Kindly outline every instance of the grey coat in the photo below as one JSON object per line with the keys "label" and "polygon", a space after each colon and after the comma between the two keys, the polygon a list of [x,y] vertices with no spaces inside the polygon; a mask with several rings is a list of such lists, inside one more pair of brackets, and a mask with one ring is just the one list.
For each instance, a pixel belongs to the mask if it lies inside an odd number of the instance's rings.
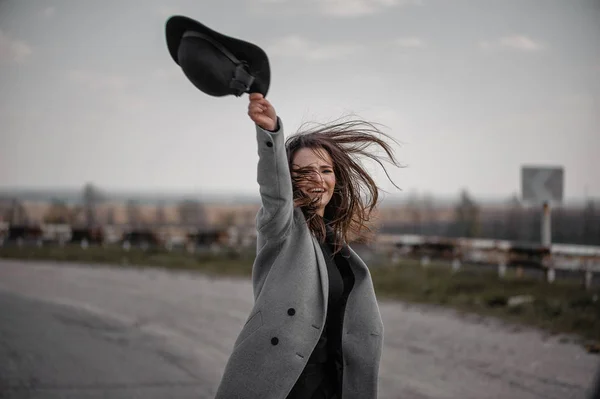
{"label": "grey coat", "polygon": [[[286,156],[283,128],[280,121],[280,131],[268,132],[257,126],[256,131],[259,158],[257,179],[259,184],[262,205],[257,215],[257,252],[252,273],[254,296],[254,306],[234,345],[233,351],[226,366],[215,399],[285,399],[301,373],[320,337],[326,314],[328,293],[328,281],[326,265],[319,243],[310,232],[301,209],[293,207],[292,184]],[[366,265],[348,245],[344,247],[356,282],[347,301],[344,319],[342,344],[344,361],[343,386],[343,399],[373,399],[377,397],[378,375],[383,339],[383,326],[369,271]]]}

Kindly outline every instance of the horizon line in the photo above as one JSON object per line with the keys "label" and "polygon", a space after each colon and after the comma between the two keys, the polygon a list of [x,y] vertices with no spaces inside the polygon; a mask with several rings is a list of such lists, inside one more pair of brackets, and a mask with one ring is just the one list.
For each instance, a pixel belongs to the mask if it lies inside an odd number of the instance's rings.
{"label": "horizon line", "polygon": [[[211,189],[207,190],[198,188],[180,189],[173,188],[169,189],[153,188],[134,188],[130,189],[120,188],[109,188],[91,183],[101,193],[119,196],[127,195],[138,196],[177,197],[183,198],[192,196],[197,198],[226,196],[259,199],[260,195],[258,189],[254,192],[242,190]],[[86,184],[79,186],[0,186],[0,194],[14,194],[18,195],[29,194],[54,194],[58,193],[71,195],[81,193]],[[408,199],[415,194],[417,198],[428,197],[438,199],[449,200],[459,198],[464,189],[459,189],[454,193],[437,193],[430,190],[418,190],[414,188],[395,193],[385,191],[381,192],[382,202],[386,199]],[[467,193],[475,200],[494,201],[507,201],[515,197],[521,200],[521,193],[517,190],[503,194],[478,194],[466,188]],[[600,200],[600,196],[588,195],[581,195],[577,196],[564,196],[562,202],[575,202],[593,200]]]}

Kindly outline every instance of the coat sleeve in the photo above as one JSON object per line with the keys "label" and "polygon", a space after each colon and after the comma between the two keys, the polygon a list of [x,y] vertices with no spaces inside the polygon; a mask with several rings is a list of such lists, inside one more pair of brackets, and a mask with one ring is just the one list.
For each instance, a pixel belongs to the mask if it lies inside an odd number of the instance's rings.
{"label": "coat sleeve", "polygon": [[293,220],[293,194],[292,185],[285,146],[285,139],[281,121],[278,117],[279,130],[273,132],[267,131],[256,125],[256,132],[259,157],[257,175],[261,200],[261,207],[258,212],[256,222],[257,231],[268,238],[282,238],[288,232]]}

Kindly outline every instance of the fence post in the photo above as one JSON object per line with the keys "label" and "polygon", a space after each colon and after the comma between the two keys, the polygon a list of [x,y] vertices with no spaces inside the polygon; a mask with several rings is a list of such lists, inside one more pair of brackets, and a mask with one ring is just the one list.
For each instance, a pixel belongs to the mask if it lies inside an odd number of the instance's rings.
{"label": "fence post", "polygon": [[504,278],[506,274],[507,269],[506,262],[504,259],[501,259],[498,265],[498,274],[500,278]]}
{"label": "fence post", "polygon": [[547,270],[547,282],[549,283],[553,283],[555,280],[555,270],[552,264],[550,266]]}
{"label": "fence post", "polygon": [[591,267],[593,262],[592,260],[588,260],[583,264],[585,265],[584,286],[586,290],[590,290],[592,287],[593,277],[593,273],[591,269]]}
{"label": "fence post", "polygon": [[586,270],[585,275],[585,286],[586,290],[590,290],[592,286],[593,276],[593,274],[591,270]]}
{"label": "fence post", "polygon": [[551,284],[555,281],[556,277],[555,266],[554,258],[550,255],[548,256],[544,256],[542,260],[542,265],[547,268],[546,271],[546,276],[547,282]]}
{"label": "fence post", "polygon": [[455,258],[452,263],[452,271],[455,272],[459,271],[461,266],[461,261],[457,258]]}

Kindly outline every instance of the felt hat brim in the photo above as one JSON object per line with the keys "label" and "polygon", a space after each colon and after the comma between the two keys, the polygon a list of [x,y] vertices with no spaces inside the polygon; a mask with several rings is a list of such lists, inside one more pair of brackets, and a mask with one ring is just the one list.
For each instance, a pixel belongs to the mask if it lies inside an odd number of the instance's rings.
{"label": "felt hat brim", "polygon": [[[225,86],[225,82],[210,78],[210,69],[219,69],[218,73],[235,74],[236,65],[229,62],[227,57],[223,57],[218,48],[223,48],[244,64],[246,70],[253,78],[251,85],[245,92],[252,93],[260,93],[266,96],[270,85],[270,67],[267,55],[261,48],[254,44],[219,33],[201,23],[186,16],[177,15],[169,18],[166,23],[165,28],[166,39],[168,50],[173,60],[183,69],[185,74],[199,89],[208,93],[235,94]],[[184,36],[188,31],[196,32],[211,39],[211,43],[216,44],[218,47],[207,45],[205,47],[191,46],[189,51],[182,44]],[[193,54],[186,54],[188,58],[195,57],[201,70],[190,71],[193,67],[181,62],[181,51],[194,52]]]}

